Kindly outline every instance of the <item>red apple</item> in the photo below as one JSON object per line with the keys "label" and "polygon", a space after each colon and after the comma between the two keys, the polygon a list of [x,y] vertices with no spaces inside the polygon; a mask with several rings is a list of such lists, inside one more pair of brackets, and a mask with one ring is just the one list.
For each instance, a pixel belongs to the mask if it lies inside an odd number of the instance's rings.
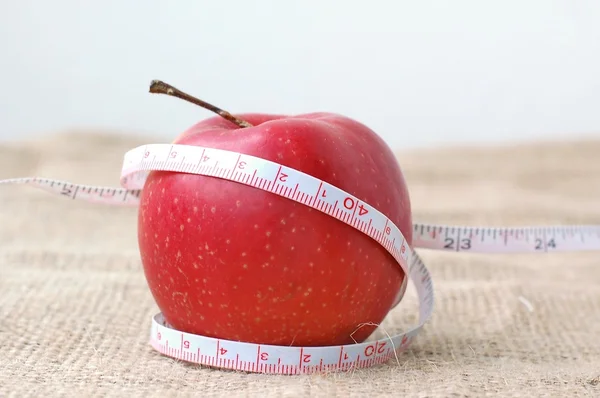
{"label": "red apple", "polygon": [[[167,322],[178,330],[218,338],[265,344],[314,346],[363,342],[374,330],[375,326],[366,326],[353,333],[364,322],[380,323],[392,307],[405,276],[395,259],[376,241],[350,226],[328,215],[291,200],[257,188],[219,178],[155,170],[149,174],[141,196],[138,231],[140,253],[149,288]],[[250,123],[252,127],[242,127],[222,117],[216,116],[197,123],[178,137],[173,143],[225,149],[261,157],[307,173],[340,188],[375,207],[398,226],[410,245],[412,237],[411,205],[405,181],[395,156],[385,142],[368,127],[347,117],[330,113],[311,113],[293,116],[258,114],[241,114],[236,117]]]}

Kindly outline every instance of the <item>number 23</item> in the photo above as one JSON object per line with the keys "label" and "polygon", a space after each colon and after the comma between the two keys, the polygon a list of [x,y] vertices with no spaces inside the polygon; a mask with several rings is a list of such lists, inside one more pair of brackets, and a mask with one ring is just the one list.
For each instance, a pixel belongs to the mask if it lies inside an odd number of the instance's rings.
{"label": "number 23", "polygon": [[[460,240],[460,249],[463,250],[469,250],[471,247],[471,239],[469,238],[464,238]],[[445,238],[445,243],[444,248],[449,249],[453,249],[455,248],[454,243],[455,245],[455,241],[454,238],[448,237],[449,238]]]}

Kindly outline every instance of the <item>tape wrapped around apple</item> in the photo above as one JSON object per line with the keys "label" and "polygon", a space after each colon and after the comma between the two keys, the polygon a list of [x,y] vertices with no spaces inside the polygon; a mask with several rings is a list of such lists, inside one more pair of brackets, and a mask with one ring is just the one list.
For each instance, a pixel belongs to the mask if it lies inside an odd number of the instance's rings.
{"label": "tape wrapped around apple", "polygon": [[[169,325],[181,331],[212,337],[252,343],[297,346],[341,345],[364,341],[384,319],[396,302],[407,277],[397,262],[379,243],[360,231],[320,211],[261,189],[218,178],[177,172],[151,171],[140,196],[138,227],[139,248],[145,274],[151,293]],[[240,114],[235,116],[159,81],[154,81],[149,91],[182,98],[219,114],[195,124],[175,139],[173,143],[230,150],[264,158],[304,172],[338,187],[375,207],[399,227],[408,244],[412,244],[412,221],[409,195],[405,180],[395,155],[386,143],[370,128],[348,117],[331,113],[314,113],[291,116],[264,114]]]}

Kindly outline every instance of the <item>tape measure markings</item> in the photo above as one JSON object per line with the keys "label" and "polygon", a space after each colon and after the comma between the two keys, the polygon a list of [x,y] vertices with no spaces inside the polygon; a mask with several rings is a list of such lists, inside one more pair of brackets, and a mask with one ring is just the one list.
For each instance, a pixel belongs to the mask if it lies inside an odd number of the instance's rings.
{"label": "tape measure markings", "polygon": [[[183,172],[223,178],[243,183],[244,179],[243,175],[253,175],[248,185],[283,196],[324,212],[324,206],[329,205],[327,214],[363,232],[381,244],[399,263],[405,274],[405,278],[395,298],[393,306],[398,305],[405,292],[410,272],[406,264],[410,252],[406,250],[405,239],[398,228],[376,209],[353,196],[334,186],[307,174],[271,161],[253,156],[219,149],[174,144],[168,147],[160,144],[151,144],[130,150],[125,156],[121,176],[121,184],[131,188],[143,188],[144,180],[138,177],[132,180],[130,176],[142,171],[157,170],[166,170],[174,172]],[[293,187],[296,194],[288,197],[282,194],[283,189]],[[365,217],[370,214],[368,224],[355,216],[358,208],[360,217]],[[147,161],[152,155],[152,161]],[[218,169],[217,164],[222,164]],[[363,229],[368,225],[368,230]]]}
{"label": "tape measure markings", "polygon": [[[558,251],[570,251],[597,250],[600,244],[600,227],[592,225],[574,225],[535,227],[528,226],[520,227],[489,227],[451,226],[417,223],[413,223],[413,248],[456,251],[467,251],[475,253],[492,253]],[[92,186],[69,183],[65,181],[34,177],[0,180],[0,184],[20,184],[31,185],[49,192],[72,199],[111,205],[124,205],[137,206],[139,202],[140,189],[134,189]],[[460,229],[462,238],[468,236],[471,241],[471,247],[467,248],[463,245],[450,247],[445,239],[454,237]],[[544,236],[550,236],[553,240],[550,244],[543,245]],[[148,173],[140,172],[134,178],[144,177]],[[477,245],[473,247],[473,240],[478,237]],[[76,197],[72,194],[78,188]],[[500,236],[503,240],[499,243]]]}
{"label": "tape measure markings", "polygon": [[413,224],[413,247],[455,251],[459,252],[463,251],[481,253],[537,252],[541,252],[597,250],[600,245],[600,227],[596,226],[578,225],[538,227],[494,227],[486,228],[465,226],[461,227],[445,226],[422,224]]}
{"label": "tape measure markings", "polygon": [[[570,251],[596,250],[600,245],[600,227],[592,225],[574,225],[533,227],[529,226],[519,227],[489,227],[451,226],[417,223],[413,223],[413,248],[454,251],[466,251],[476,253],[490,253]],[[65,181],[35,177],[0,180],[0,184],[24,184],[33,186],[71,199],[113,205],[124,205],[137,206],[139,202],[140,189],[115,188],[73,184]],[[464,245],[450,247],[445,239],[454,238],[460,229],[462,238],[471,240],[469,249]],[[544,236],[550,236],[553,241],[548,244],[544,245]],[[147,173],[139,172],[134,178],[144,178]],[[72,194],[78,188],[76,197]],[[476,237],[477,244],[473,245]]]}
{"label": "tape measure markings", "polygon": [[[399,229],[384,215],[368,204],[332,185],[300,171],[289,168],[271,161],[240,153],[210,148],[181,145],[172,145],[168,147],[160,144],[150,144],[131,151],[127,154],[121,174],[126,177],[141,170],[157,169],[198,174],[232,180],[244,184],[243,175],[252,175],[249,185],[299,202],[330,215],[370,236],[384,246],[399,262],[407,275],[408,270],[397,257],[408,260],[409,251],[406,250],[405,239]],[[144,154],[141,161],[135,167],[136,152]],[[296,196],[283,193],[284,188],[290,188],[285,192],[296,191]],[[148,164],[145,160],[153,154],[153,160]],[[138,180],[135,186],[140,189],[143,184]],[[303,193],[304,197],[299,200],[299,193]],[[244,171],[248,164],[250,172]],[[329,191],[328,195],[318,195]],[[326,204],[331,206],[325,210]],[[287,185],[290,180],[293,185]],[[126,185],[127,180],[122,179]],[[217,168],[217,163],[222,166]],[[178,161],[179,156],[183,159]],[[367,218],[369,223],[364,222]]]}
{"label": "tape measure markings", "polygon": [[[407,331],[394,336],[347,346],[308,347],[274,346],[231,341],[195,335],[175,330],[166,325],[161,312],[152,318],[150,344],[158,351],[167,356],[210,366],[264,373],[299,374],[328,370],[347,370],[351,368],[370,366],[387,361],[408,346],[432,315],[434,298],[433,284],[429,272],[421,259],[406,243],[403,234],[387,217],[368,204],[332,185],[302,172],[265,159],[230,151],[186,145],[150,144],[132,149],[125,154],[120,179],[122,188],[96,187],[37,177],[0,180],[0,184],[28,184],[71,199],[124,206],[139,206],[140,193],[149,172],[155,170],[189,173],[221,178],[251,186],[282,196],[323,212],[363,232],[381,244],[395,258],[406,274],[416,287],[419,304],[419,323]],[[600,250],[600,226],[570,226],[493,228],[445,226],[426,224],[413,224],[413,247],[462,252],[498,253],[507,252],[540,252],[578,250]],[[406,287],[404,282],[394,306],[400,301]]]}

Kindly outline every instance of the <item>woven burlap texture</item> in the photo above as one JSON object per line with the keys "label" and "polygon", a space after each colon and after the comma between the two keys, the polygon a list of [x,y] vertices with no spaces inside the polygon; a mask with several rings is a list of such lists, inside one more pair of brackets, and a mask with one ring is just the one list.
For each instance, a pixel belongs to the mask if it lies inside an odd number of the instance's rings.
{"label": "woven burlap texture", "polygon": [[[0,396],[307,396],[600,396],[600,252],[540,254],[461,254],[418,250],[431,271],[437,293],[434,317],[409,350],[382,366],[340,374],[301,376],[272,376],[211,369],[182,363],[158,354],[148,344],[151,316],[158,312],[146,285],[137,249],[135,208],[118,208],[72,201],[29,187],[0,185]],[[600,142],[573,142],[569,143],[397,152],[409,184],[415,222],[475,225],[503,225],[600,224]],[[38,175],[81,183],[117,186],[124,152],[138,145],[157,140],[74,133],[2,146],[0,154],[0,178]],[[405,300],[388,316],[383,326],[389,334],[416,323],[417,305],[412,286]]]}

